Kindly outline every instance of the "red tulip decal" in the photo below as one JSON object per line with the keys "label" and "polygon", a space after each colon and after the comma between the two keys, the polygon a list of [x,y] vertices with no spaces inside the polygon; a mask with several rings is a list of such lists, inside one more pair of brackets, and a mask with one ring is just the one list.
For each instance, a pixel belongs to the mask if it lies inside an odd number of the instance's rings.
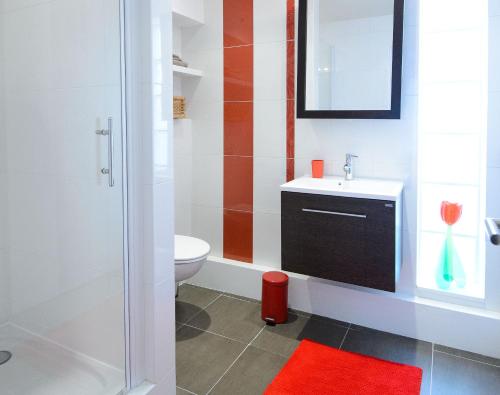
{"label": "red tulip decal", "polygon": [[447,225],[451,226],[455,224],[461,217],[462,213],[462,205],[457,203],[451,203],[447,201],[443,201],[441,205],[441,215],[442,219]]}
{"label": "red tulip decal", "polygon": [[436,274],[436,280],[440,289],[447,290],[451,288],[451,287],[464,288],[466,284],[466,277],[464,269],[454,243],[452,233],[452,226],[458,222],[462,214],[462,205],[457,203],[451,203],[447,201],[443,201],[441,205],[441,218],[447,225],[446,239],[445,239],[439,263]]}

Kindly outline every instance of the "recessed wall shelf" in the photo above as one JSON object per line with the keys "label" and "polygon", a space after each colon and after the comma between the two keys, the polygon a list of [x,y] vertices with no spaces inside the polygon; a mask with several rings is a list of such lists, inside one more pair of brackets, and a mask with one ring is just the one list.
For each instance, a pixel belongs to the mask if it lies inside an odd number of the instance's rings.
{"label": "recessed wall shelf", "polygon": [[203,21],[198,20],[187,16],[177,12],[173,11],[172,15],[173,17],[173,22],[175,26],[182,27],[190,27],[199,26],[203,25]]}
{"label": "recessed wall shelf", "polygon": [[185,67],[174,65],[173,66],[173,71],[174,75],[185,77],[199,78],[203,77],[203,71],[196,69]]}
{"label": "recessed wall shelf", "polygon": [[174,26],[181,27],[181,28],[199,26],[204,24],[204,18],[205,9],[204,0],[174,0],[172,3],[172,12],[173,22]]}

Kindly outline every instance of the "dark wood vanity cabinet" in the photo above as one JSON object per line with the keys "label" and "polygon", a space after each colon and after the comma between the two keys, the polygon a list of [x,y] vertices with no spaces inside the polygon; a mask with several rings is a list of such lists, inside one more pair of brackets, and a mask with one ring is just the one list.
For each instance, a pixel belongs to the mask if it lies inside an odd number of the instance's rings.
{"label": "dark wood vanity cabinet", "polygon": [[282,270],[340,282],[386,291],[395,292],[397,278],[400,264],[398,210],[396,202],[389,201],[289,192],[282,192]]}

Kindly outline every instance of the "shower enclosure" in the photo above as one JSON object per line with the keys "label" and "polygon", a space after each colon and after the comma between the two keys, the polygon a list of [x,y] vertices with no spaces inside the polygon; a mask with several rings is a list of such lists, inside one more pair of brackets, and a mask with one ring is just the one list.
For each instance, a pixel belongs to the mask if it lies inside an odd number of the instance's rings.
{"label": "shower enclosure", "polygon": [[125,368],[125,284],[126,252],[124,239],[125,215],[124,133],[122,107],[121,0],[0,0],[0,351],[8,351],[0,354],[0,393],[4,395],[117,394],[126,387]]}

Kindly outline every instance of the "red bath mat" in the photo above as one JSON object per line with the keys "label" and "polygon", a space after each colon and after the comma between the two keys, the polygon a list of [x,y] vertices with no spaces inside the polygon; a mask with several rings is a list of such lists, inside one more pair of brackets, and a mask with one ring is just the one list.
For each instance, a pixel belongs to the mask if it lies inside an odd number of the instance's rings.
{"label": "red bath mat", "polygon": [[287,363],[278,375],[265,391],[264,395],[389,395],[419,395],[422,378],[422,370],[416,367],[390,362],[349,352],[342,351],[304,339]]}

